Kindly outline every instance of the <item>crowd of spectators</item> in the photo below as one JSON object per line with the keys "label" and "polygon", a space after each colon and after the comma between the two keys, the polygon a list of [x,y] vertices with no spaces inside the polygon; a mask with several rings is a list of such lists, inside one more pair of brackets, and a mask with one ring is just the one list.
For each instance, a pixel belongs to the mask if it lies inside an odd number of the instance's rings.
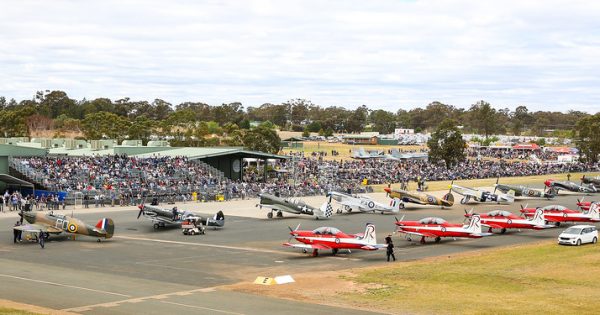
{"label": "crowd of spectators", "polygon": [[[266,181],[261,171],[247,167],[242,181],[234,181],[218,176],[207,169],[204,164],[191,161],[184,157],[157,157],[139,158],[122,155],[87,157],[34,157],[13,159],[22,172],[32,180],[52,191],[65,191],[72,195],[79,194],[86,206],[111,205],[133,205],[155,196],[172,201],[213,200],[218,195],[225,199],[254,197],[261,193],[278,193],[283,196],[299,196],[324,194],[329,190],[348,191],[355,193],[368,192],[366,184],[380,184],[469,179],[538,175],[570,172],[599,171],[598,164],[571,163],[567,164],[551,163],[535,163],[527,160],[515,161],[500,159],[469,159],[449,168],[443,163],[430,163],[426,161],[397,161],[378,159],[356,160],[326,160],[323,153],[304,157],[302,155],[271,165]],[[48,196],[50,204],[54,205],[54,196]]]}

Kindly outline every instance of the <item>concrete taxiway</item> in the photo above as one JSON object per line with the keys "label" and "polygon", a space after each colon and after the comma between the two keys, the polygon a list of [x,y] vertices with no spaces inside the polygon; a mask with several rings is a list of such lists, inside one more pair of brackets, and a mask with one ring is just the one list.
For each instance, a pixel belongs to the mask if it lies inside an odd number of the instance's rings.
{"label": "concrete taxiway", "polygon": [[[178,313],[219,314],[262,314],[266,312],[280,314],[314,313],[325,314],[365,314],[365,311],[305,303],[301,301],[284,300],[223,290],[219,286],[241,282],[251,282],[258,276],[272,276],[369,266],[385,263],[385,251],[341,253],[336,256],[324,251],[319,257],[312,257],[297,250],[281,247],[289,239],[288,226],[293,228],[300,224],[300,229],[313,229],[320,226],[334,226],[348,233],[362,232],[367,221],[376,224],[379,241],[394,230],[394,216],[364,213],[335,215],[328,221],[318,221],[308,216],[293,216],[284,214],[284,218],[267,220],[266,211],[254,207],[256,200],[238,202],[195,204],[189,208],[211,215],[217,209],[223,209],[227,218],[225,228],[218,230],[208,229],[205,236],[186,236],[176,227],[153,230],[152,223],[142,218],[136,220],[137,212],[135,208],[120,208],[75,210],[73,215],[93,225],[102,217],[111,217],[116,224],[115,238],[98,243],[94,238],[79,236],[74,241],[65,236],[52,237],[43,250],[35,243],[24,242],[13,245],[11,228],[17,217],[13,214],[0,214],[0,253],[0,295],[5,299],[76,313],[91,314],[129,314],[134,313],[155,314]],[[540,231],[510,231],[503,235],[496,235],[482,239],[468,240],[443,239],[440,244],[409,242],[395,234],[396,256],[402,261],[515,244],[555,239],[563,227]],[[429,216],[439,216],[451,222],[463,222],[465,209],[483,212],[500,209],[518,213],[519,205],[542,206],[557,203],[574,209],[577,195],[567,195],[551,200],[523,200],[511,205],[479,204],[465,205],[457,204],[449,210],[436,207],[410,206],[399,214],[407,219],[418,219]],[[306,200],[315,206],[325,201],[325,197],[311,197]],[[377,200],[385,200],[385,196],[375,195]]]}

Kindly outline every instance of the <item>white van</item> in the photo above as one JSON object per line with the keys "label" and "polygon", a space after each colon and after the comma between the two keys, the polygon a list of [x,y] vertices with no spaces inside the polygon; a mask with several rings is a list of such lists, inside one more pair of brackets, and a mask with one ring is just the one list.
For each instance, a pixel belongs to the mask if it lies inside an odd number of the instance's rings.
{"label": "white van", "polygon": [[598,239],[598,232],[596,227],[591,225],[576,225],[566,229],[559,235],[558,240],[558,244],[575,245],[579,246],[584,243],[590,243],[595,244]]}

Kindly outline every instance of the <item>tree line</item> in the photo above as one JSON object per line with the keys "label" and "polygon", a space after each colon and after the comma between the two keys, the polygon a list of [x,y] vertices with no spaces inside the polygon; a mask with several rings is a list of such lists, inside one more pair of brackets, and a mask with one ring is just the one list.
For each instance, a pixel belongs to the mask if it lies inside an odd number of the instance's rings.
{"label": "tree line", "polygon": [[418,132],[434,130],[444,119],[452,119],[460,126],[463,133],[478,133],[486,136],[498,134],[574,137],[577,122],[592,115],[578,111],[559,112],[541,111],[530,112],[524,104],[512,111],[507,108],[499,109],[482,100],[465,109],[439,102],[433,102],[424,107],[407,110],[401,109],[394,112],[381,109],[370,110],[365,104],[353,110],[337,106],[321,106],[304,99],[293,99],[280,104],[266,103],[259,106],[245,106],[238,102],[210,105],[200,102],[185,102],[175,105],[161,99],[137,101],[125,98],[114,100],[103,98],[75,100],[62,91],[38,91],[32,99],[17,101],[0,97],[0,135],[6,137],[29,136],[39,130],[52,130],[57,137],[66,132],[81,132],[86,139],[93,139],[105,137],[119,139],[142,139],[145,143],[153,135],[169,139],[173,144],[195,146],[244,144],[244,138],[253,121],[263,122],[260,128],[269,129],[276,127],[282,130],[317,132],[324,134],[375,131],[385,134],[393,132],[395,128],[411,128]]}

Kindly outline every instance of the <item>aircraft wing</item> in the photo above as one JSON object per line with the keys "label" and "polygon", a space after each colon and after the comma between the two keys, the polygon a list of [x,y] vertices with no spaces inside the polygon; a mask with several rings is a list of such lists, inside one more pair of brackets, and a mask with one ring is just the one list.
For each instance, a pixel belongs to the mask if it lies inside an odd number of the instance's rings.
{"label": "aircraft wing", "polygon": [[428,237],[435,238],[439,236],[431,233],[409,232],[405,231],[402,230],[399,230],[398,232],[410,235],[414,235]]}
{"label": "aircraft wing", "polygon": [[285,243],[282,245],[289,247],[305,249],[320,249],[325,250],[330,249],[332,248],[323,245],[317,244],[303,244],[293,243],[295,244],[289,243]]}
{"label": "aircraft wing", "polygon": [[258,205],[262,208],[272,209],[275,211],[280,211],[297,214],[301,213],[301,212],[297,210],[290,207],[285,206],[280,204],[272,204],[268,205],[264,204],[265,205]]}
{"label": "aircraft wing", "polygon": [[55,227],[43,225],[35,224],[25,224],[27,225],[15,226],[14,229],[19,230],[26,232],[33,232],[37,233],[41,232],[50,233],[60,233],[63,231],[62,230]]}
{"label": "aircraft wing", "polygon": [[144,215],[144,217],[153,222],[161,222],[169,224],[172,224],[180,222],[181,221],[175,221],[170,218],[159,216],[148,216]]}
{"label": "aircraft wing", "polygon": [[503,227],[493,223],[491,224],[487,223],[483,224],[483,223],[480,225],[495,229],[502,229]]}

